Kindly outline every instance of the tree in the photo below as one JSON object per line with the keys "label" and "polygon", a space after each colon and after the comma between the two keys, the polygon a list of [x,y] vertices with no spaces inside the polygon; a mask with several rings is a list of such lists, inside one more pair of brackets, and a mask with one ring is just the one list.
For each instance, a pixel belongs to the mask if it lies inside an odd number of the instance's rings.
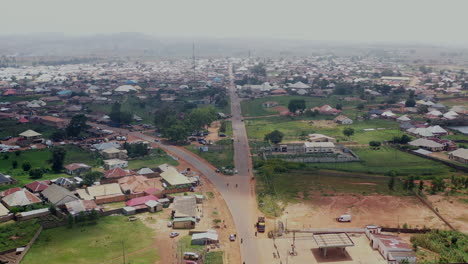
{"label": "tree", "polygon": [[67,218],[67,227],[69,228],[73,228],[73,227],[75,223],[75,219],[73,215],[69,214]]}
{"label": "tree", "polygon": [[40,168],[34,168],[29,171],[29,176],[33,179],[38,179],[42,178],[42,177],[44,173],[44,169]]}
{"label": "tree", "polygon": [[82,132],[86,130],[88,127],[86,123],[87,121],[87,117],[83,114],[76,114],[78,115],[74,115],[70,121],[70,122],[66,128],[66,134],[71,137],[75,137],[79,136]]}
{"label": "tree", "polygon": [[217,119],[217,113],[214,107],[210,106],[211,107],[208,107],[193,109],[187,117],[185,121],[186,125],[190,130],[194,131],[203,129]]}
{"label": "tree", "polygon": [[189,134],[189,130],[186,125],[181,122],[177,122],[169,127],[163,129],[162,132],[163,137],[167,138],[168,140],[176,142],[185,140]]}
{"label": "tree", "polygon": [[408,183],[408,186],[407,186],[410,191],[414,190],[415,186],[414,180],[414,176],[409,176],[408,181],[407,179]]}
{"label": "tree", "polygon": [[56,131],[51,135],[51,139],[54,141],[61,141],[65,139],[67,134],[66,131],[62,130],[58,130]]}
{"label": "tree", "polygon": [[369,144],[370,147],[377,148],[381,146],[381,142],[377,141],[370,141]]}
{"label": "tree", "polygon": [[395,182],[395,176],[391,176],[388,182],[388,186],[389,190],[393,191],[394,190]]}
{"label": "tree", "polygon": [[103,173],[101,172],[95,171],[91,171],[87,173],[83,176],[83,185],[89,186],[93,185],[93,183],[97,181],[103,177]]}
{"label": "tree", "polygon": [[419,185],[419,189],[418,187],[420,194],[424,189],[424,184],[423,180],[420,180]]}
{"label": "tree", "polygon": [[13,160],[12,163],[12,168],[15,169],[18,167],[18,162],[15,160]]}
{"label": "tree", "polygon": [[155,111],[154,124],[159,128],[163,127],[167,127],[171,125],[176,121],[175,117],[175,113],[172,108],[168,107],[164,107]]}
{"label": "tree", "polygon": [[363,110],[365,106],[363,106],[365,105],[361,103],[357,105],[356,108],[361,111],[362,110]]}
{"label": "tree", "polygon": [[419,105],[417,108],[417,112],[420,114],[424,114],[428,112],[428,106],[426,105]]}
{"label": "tree", "polygon": [[446,187],[446,185],[442,178],[437,178],[431,181],[432,185],[431,192],[435,194],[436,193],[442,191],[444,191]]}
{"label": "tree", "polygon": [[256,75],[257,76],[266,76],[266,70],[264,64],[260,63],[261,64],[258,64],[252,67],[251,70],[252,74]]}
{"label": "tree", "polygon": [[335,108],[338,110],[342,110],[342,105],[343,104],[339,103],[337,104],[336,104]]}
{"label": "tree", "polygon": [[31,168],[31,164],[28,162],[24,162],[22,165],[23,172],[24,171],[29,171]]}
{"label": "tree", "polygon": [[296,111],[300,111],[300,112],[304,111],[306,107],[305,100],[301,99],[294,99],[289,102],[288,107],[289,111],[293,113],[296,113]]}
{"label": "tree", "polygon": [[58,147],[56,147],[52,149],[52,157],[49,161],[49,163],[53,165],[51,167],[53,171],[57,173],[61,171],[63,169],[64,161],[66,155],[66,151],[64,148]]}
{"label": "tree", "polygon": [[405,106],[408,107],[414,107],[416,105],[416,101],[412,98],[408,98],[405,103]]}
{"label": "tree", "polygon": [[264,140],[268,142],[270,142],[274,144],[277,144],[281,142],[284,136],[285,135],[281,132],[277,130],[275,130],[265,135]]}
{"label": "tree", "polygon": [[121,104],[119,102],[115,102],[112,106],[111,113],[110,112],[109,116],[111,120],[112,121],[118,124],[120,124],[120,120]]}
{"label": "tree", "polygon": [[343,134],[347,137],[349,137],[347,138],[351,137],[354,133],[355,132],[353,128],[347,127],[349,128],[346,128],[343,130]]}

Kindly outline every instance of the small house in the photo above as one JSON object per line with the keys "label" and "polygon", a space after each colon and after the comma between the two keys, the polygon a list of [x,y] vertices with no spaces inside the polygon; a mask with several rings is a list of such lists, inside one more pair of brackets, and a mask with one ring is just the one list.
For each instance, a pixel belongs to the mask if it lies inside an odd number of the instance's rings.
{"label": "small house", "polygon": [[108,160],[104,160],[104,168],[107,170],[111,170],[117,168],[124,168],[128,167],[128,161],[117,159],[110,159]]}
{"label": "small house", "polygon": [[173,228],[176,229],[191,229],[195,228],[196,220],[194,217],[185,217],[183,218],[175,218],[173,221]]}
{"label": "small house", "polygon": [[340,116],[337,116],[334,120],[336,123],[344,125],[349,125],[353,124],[353,121],[349,118],[343,115],[338,115]]}
{"label": "small house", "polygon": [[453,160],[466,164],[468,164],[468,149],[462,148],[460,148],[456,150],[449,153],[449,159]]}
{"label": "small house", "polygon": [[88,165],[83,163],[71,163],[73,164],[66,165],[65,168],[66,173],[70,175],[77,176],[84,174],[89,171],[91,170],[91,166]]}
{"label": "small house", "polygon": [[200,233],[195,233],[192,235],[191,244],[194,245],[207,245],[219,243],[218,235],[216,231],[212,230],[211,231]]}
{"label": "small house", "polygon": [[335,146],[333,142],[305,142],[304,145],[304,152],[307,153],[333,153],[335,150]]}
{"label": "small house", "polygon": [[267,108],[275,107],[279,105],[277,102],[273,101],[267,101],[263,103],[262,102],[262,107]]}

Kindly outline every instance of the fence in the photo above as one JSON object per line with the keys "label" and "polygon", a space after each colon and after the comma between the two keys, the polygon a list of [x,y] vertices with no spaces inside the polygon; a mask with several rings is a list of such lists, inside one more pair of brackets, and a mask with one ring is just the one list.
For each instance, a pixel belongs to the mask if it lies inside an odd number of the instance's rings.
{"label": "fence", "polygon": [[14,263],[17,264],[19,264],[22,260],[29,250],[30,248],[34,243],[37,239],[41,233],[43,229],[42,226],[41,226],[33,237],[25,248],[25,249],[19,257]]}
{"label": "fence", "polygon": [[407,229],[401,228],[393,228],[383,227],[382,226],[381,231],[386,232],[403,233],[427,233],[431,231],[431,229],[411,229],[405,228]]}
{"label": "fence", "polygon": [[457,230],[441,215],[440,215],[438,211],[434,209],[432,205],[426,200],[416,193],[417,194],[415,194],[418,199],[432,211],[451,229],[453,230]]}
{"label": "fence", "polygon": [[288,144],[288,152],[291,152],[291,147],[294,153],[290,154],[281,154],[273,155],[271,150],[267,150],[263,152],[264,159],[275,158],[293,162],[316,163],[330,163],[353,162],[360,161],[360,158],[352,150],[345,147],[340,146],[336,146],[338,150],[341,150],[341,153],[305,153],[303,147],[295,145],[289,146]]}

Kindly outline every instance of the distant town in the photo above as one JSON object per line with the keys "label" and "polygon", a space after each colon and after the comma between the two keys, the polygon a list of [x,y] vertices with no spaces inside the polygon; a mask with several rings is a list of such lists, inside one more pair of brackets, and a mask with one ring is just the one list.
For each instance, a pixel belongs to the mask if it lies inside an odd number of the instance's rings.
{"label": "distant town", "polygon": [[192,57],[87,61],[81,57],[56,63],[18,56],[2,56],[0,60],[0,263],[92,263],[173,264],[336,263],[468,263],[468,68],[466,62],[448,62],[445,53],[440,60],[401,60],[405,56],[417,56],[418,50],[409,49],[399,53],[342,55],[325,52],[316,55],[263,57],[255,56],[197,56],[194,43]]}

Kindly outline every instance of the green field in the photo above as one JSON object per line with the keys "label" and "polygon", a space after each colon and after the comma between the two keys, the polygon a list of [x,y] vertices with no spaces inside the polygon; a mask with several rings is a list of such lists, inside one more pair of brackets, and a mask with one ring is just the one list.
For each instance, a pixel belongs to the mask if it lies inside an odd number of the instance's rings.
{"label": "green field", "polygon": [[230,139],[222,139],[216,143],[224,148],[220,150],[212,150],[216,147],[208,146],[210,151],[205,152],[199,151],[198,146],[192,145],[186,146],[186,150],[187,149],[198,155],[206,160],[211,163],[215,167],[220,169],[223,167],[234,168],[234,152],[233,145]]}
{"label": "green field", "polygon": [[154,232],[140,221],[129,222],[127,217],[119,216],[109,216],[100,219],[96,225],[91,225],[69,229],[65,227],[44,230],[23,260],[23,264],[37,264],[41,263],[56,264],[68,263],[83,264],[117,264],[123,261],[122,255],[124,247],[127,263],[150,264],[154,263],[158,258],[157,249],[152,246],[155,236]]}
{"label": "green field", "polygon": [[[7,189],[16,186],[22,186],[35,180],[29,178],[28,173],[23,171],[21,166],[26,161],[30,163],[33,168],[50,168],[50,164],[48,162],[52,155],[50,149],[41,149],[37,150],[33,150],[21,151],[19,156],[12,152],[0,155],[0,166],[2,173],[10,175],[19,182],[17,185],[0,186],[0,190]],[[79,147],[71,145],[63,146],[67,151],[65,159],[65,165],[75,162],[85,163],[91,166],[95,166],[97,162],[93,154],[79,148]],[[64,176],[69,176],[65,174],[57,174],[50,172],[43,175],[42,180],[53,179]],[[15,159],[18,163],[18,167],[15,169],[12,168],[12,163]]]}
{"label": "green field", "polygon": [[223,251],[211,251],[206,254],[205,262],[203,263],[208,264],[223,264]]}
{"label": "green field", "polygon": [[[148,106],[140,99],[133,95],[127,95],[129,96],[124,96],[120,102],[121,104],[121,111],[125,112],[129,112],[138,116],[142,118],[144,123],[152,123],[154,117],[152,116],[150,106]],[[103,103],[101,104],[92,103],[85,106],[93,112],[100,112],[108,114],[111,112],[112,104]]]}
{"label": "green field", "polygon": [[147,167],[148,168],[154,168],[162,164],[166,163],[173,166],[177,166],[179,163],[175,160],[166,154],[164,151],[160,150],[156,151],[157,150],[153,150],[149,156],[139,158],[132,160],[129,161],[129,163],[128,168],[133,170]]}
{"label": "green field", "polygon": [[[400,136],[403,134],[398,128],[398,123],[393,121],[377,119],[373,120],[359,121],[354,122],[354,124],[349,126],[339,125],[332,127],[318,127],[314,125],[314,120],[309,120],[293,119],[286,117],[269,117],[267,118],[253,119],[245,121],[249,139],[263,140],[264,136],[274,130],[279,130],[285,134],[283,141],[296,141],[300,139],[301,135],[305,135],[313,133],[318,133],[337,138],[338,141],[354,141],[360,144],[368,144],[369,142],[374,140],[379,141],[390,140],[395,136]],[[347,127],[352,127],[355,131],[354,135],[349,139],[344,136],[342,130]],[[380,130],[363,131],[370,128],[384,128]]]}
{"label": "green field", "polygon": [[327,98],[312,97],[302,96],[273,96],[269,97],[265,97],[252,100],[241,101],[242,114],[246,117],[264,116],[277,114],[279,113],[272,108],[266,108],[262,107],[262,103],[269,101],[274,101],[278,103],[282,106],[287,107],[290,100],[297,99],[301,99],[305,100],[307,108],[312,108],[316,106],[322,106],[326,104],[335,107],[337,103],[341,103],[343,107],[350,106],[354,106],[358,104],[357,102],[348,102],[341,100],[336,96],[331,96]]}
{"label": "green field", "polygon": [[29,95],[27,96],[0,96],[0,102],[13,102],[26,101],[30,101],[39,99],[42,96],[40,95]]}
{"label": "green field", "polygon": [[40,226],[34,219],[29,221],[8,223],[0,225],[0,252],[19,247],[24,246],[29,243],[29,242],[38,230]]}
{"label": "green field", "polygon": [[454,174],[453,169],[438,162],[427,159],[404,152],[388,147],[382,147],[378,150],[374,150],[366,147],[352,149],[360,158],[362,162],[334,163],[317,163],[309,164],[310,167],[353,172],[377,174],[384,174],[390,171],[395,171],[400,175],[407,175],[412,174],[416,176],[443,176],[448,177]]}
{"label": "green field", "polygon": [[50,138],[50,137],[54,132],[58,130],[54,127],[44,125],[40,124],[33,124],[29,123],[23,124],[17,124],[16,120],[0,120],[0,138],[3,138],[7,136],[17,137],[19,134],[25,131],[30,129],[42,134],[44,138]]}

